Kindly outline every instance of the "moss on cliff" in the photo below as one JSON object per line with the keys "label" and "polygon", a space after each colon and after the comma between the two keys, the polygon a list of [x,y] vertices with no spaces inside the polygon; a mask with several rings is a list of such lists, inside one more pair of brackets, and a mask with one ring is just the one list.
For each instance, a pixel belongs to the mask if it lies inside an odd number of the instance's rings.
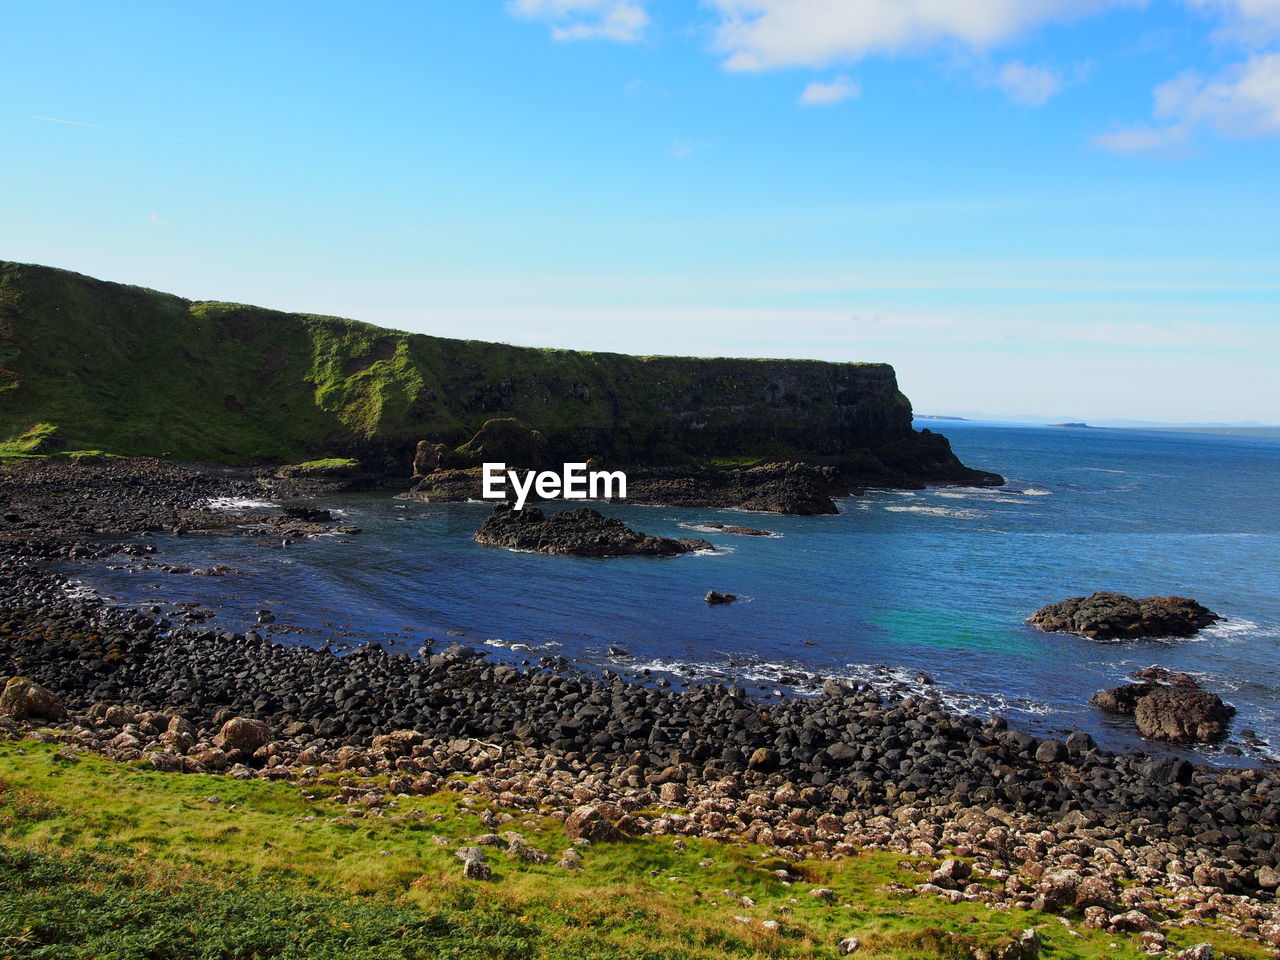
{"label": "moss on cliff", "polygon": [[17,443],[38,426],[55,429],[67,449],[93,448],[111,453],[229,461],[301,461],[324,455],[357,456],[371,465],[398,463],[406,470],[416,441],[427,438],[453,448],[468,441],[486,421],[512,417],[545,434],[552,456],[603,456],[615,462],[675,463],[692,458],[836,458],[911,440],[910,407],[887,364],[655,357],[527,348],[398,332],[340,318],[286,313],[238,304],[199,302],[45,267],[0,262],[0,442]]}

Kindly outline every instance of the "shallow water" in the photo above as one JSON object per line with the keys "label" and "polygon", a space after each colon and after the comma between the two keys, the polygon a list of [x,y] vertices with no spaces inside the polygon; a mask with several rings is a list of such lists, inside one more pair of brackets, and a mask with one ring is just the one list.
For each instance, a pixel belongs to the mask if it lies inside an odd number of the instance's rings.
{"label": "shallow water", "polygon": [[[255,623],[255,610],[271,609],[276,639],[315,645],[376,640],[415,652],[424,640],[489,645],[496,656],[516,662],[554,652],[594,668],[678,681],[733,681],[760,692],[808,692],[826,676],[857,677],[899,690],[929,686],[959,710],[1001,714],[1041,732],[1084,728],[1108,746],[1174,751],[1139,740],[1128,721],[1107,718],[1086,703],[1091,692],[1120,683],[1137,667],[1156,664],[1191,673],[1238,708],[1232,742],[1251,756],[1280,756],[1280,482],[1280,439],[949,423],[942,428],[965,463],[1007,475],[1006,488],[876,492],[840,501],[840,516],[805,518],[698,509],[610,506],[605,511],[648,533],[705,537],[721,552],[664,559],[582,559],[517,553],[474,545],[469,537],[490,509],[484,504],[420,504],[371,493],[327,498],[365,533],[291,545],[246,538],[156,537],[162,562],[200,567],[226,563],[237,572],[220,578],[165,574],[131,560],[124,569],[76,571],[83,584],[128,604],[200,601],[221,612],[213,624],[243,631]],[[1096,590],[1190,595],[1230,619],[1191,640],[1102,643],[1032,631],[1022,621],[1041,604]],[[743,537],[699,529],[706,522],[737,523],[774,530],[778,538]],[[710,607],[700,598],[712,588],[740,596],[733,605]],[[1247,747],[1238,734],[1255,729],[1268,746]],[[630,656],[610,657],[609,647],[623,648]]]}

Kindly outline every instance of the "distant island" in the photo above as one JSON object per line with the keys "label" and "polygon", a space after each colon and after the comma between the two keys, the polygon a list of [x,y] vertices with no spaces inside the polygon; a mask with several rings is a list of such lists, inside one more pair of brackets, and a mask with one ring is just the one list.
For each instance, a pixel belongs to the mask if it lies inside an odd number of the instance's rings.
{"label": "distant island", "polygon": [[1063,423],[1052,424],[1051,426],[1057,427],[1081,429],[1089,429],[1091,428],[1089,424],[1084,422],[1065,422]]}

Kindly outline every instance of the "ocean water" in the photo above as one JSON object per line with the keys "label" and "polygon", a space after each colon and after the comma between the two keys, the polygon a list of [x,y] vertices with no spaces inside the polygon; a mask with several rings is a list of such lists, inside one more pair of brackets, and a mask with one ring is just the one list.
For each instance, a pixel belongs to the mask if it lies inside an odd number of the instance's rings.
{"label": "ocean water", "polygon": [[[718,552],[670,558],[581,559],[518,553],[475,545],[469,537],[490,509],[486,504],[432,504],[398,501],[385,494],[338,495],[324,502],[365,532],[289,545],[250,538],[155,537],[162,562],[200,567],[226,563],[235,572],[220,578],[162,573],[135,559],[114,570],[83,568],[72,572],[85,586],[128,605],[197,602],[220,611],[212,625],[247,630],[265,608],[277,618],[267,630],[279,641],[344,647],[372,640],[413,653],[427,640],[487,647],[494,658],[517,663],[549,654],[653,682],[738,682],[760,696],[808,695],[827,677],[860,678],[897,692],[932,692],[958,710],[1003,716],[1042,735],[1083,728],[1109,747],[1180,753],[1211,762],[1270,762],[1280,750],[1280,439],[948,422],[917,424],[945,432],[965,463],[1005,474],[1006,488],[878,491],[840,501],[840,516],[806,518],[699,509],[605,505],[605,511],[650,534],[705,537]],[[1127,719],[1107,717],[1088,704],[1089,695],[1150,664],[1188,672],[1239,709],[1227,755],[1218,747],[1189,751],[1141,741]],[[1192,639],[1100,642],[1034,631],[1023,622],[1039,605],[1096,590],[1192,596],[1229,619]],[[700,528],[707,522],[736,523],[774,531],[770,538],[734,536]],[[737,603],[712,608],[701,599],[709,588],[736,593]],[[1264,744],[1245,743],[1251,729]]]}

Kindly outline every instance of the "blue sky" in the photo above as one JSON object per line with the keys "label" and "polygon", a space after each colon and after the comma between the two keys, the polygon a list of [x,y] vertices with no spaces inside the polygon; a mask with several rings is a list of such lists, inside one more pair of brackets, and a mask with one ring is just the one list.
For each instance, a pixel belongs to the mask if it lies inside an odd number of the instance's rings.
{"label": "blue sky", "polygon": [[1280,0],[706,0],[559,0],[209,4],[0,1],[0,258],[50,264],[181,294],[344,315],[411,330],[519,343],[639,352],[891,361],[917,410],[1280,423]]}

